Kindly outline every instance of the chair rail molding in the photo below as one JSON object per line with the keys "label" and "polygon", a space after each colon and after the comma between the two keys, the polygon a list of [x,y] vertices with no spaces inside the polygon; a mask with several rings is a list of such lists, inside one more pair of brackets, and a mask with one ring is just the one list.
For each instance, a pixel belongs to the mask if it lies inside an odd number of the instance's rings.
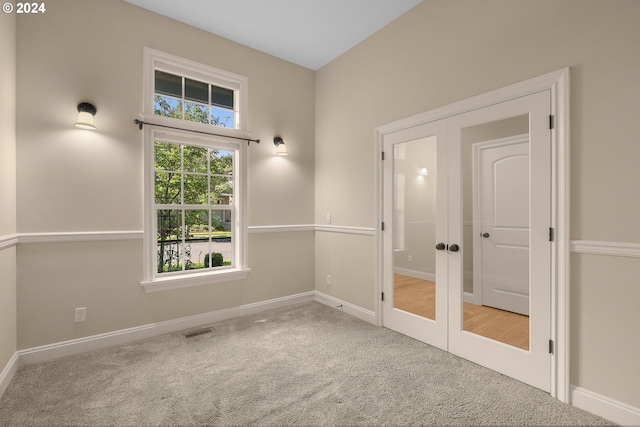
{"label": "chair rail molding", "polygon": [[303,224],[301,225],[272,225],[252,226],[248,226],[248,231],[250,234],[259,233],[271,233],[288,232],[311,231],[315,231],[315,225],[311,224]]}
{"label": "chair rail molding", "polygon": [[[137,240],[143,238],[143,230],[120,230],[118,231],[83,231],[61,232],[36,232],[22,233],[0,236],[0,250],[20,244],[55,243],[94,241]],[[304,224],[286,224],[282,225],[272,225],[248,226],[248,234],[270,233],[319,231],[324,232],[375,236],[375,228],[365,227],[347,226]]]}
{"label": "chair rail molding", "polygon": [[640,243],[611,242],[603,241],[575,240],[571,242],[571,252],[579,254],[589,254],[610,256],[631,257],[640,258]]}
{"label": "chair rail molding", "polygon": [[6,249],[17,245],[19,241],[19,235],[17,234],[12,234],[8,235],[0,235],[0,250]]}
{"label": "chair rail molding", "polygon": [[371,236],[375,236],[375,229],[371,227],[360,227],[348,226],[326,225],[316,225],[314,230],[321,232],[339,233],[346,234],[350,234]]}
{"label": "chair rail molding", "polygon": [[128,231],[92,231],[70,232],[54,232],[32,233],[18,233],[18,244],[44,243],[58,243],[71,242],[94,241],[127,240],[131,240],[142,239],[143,235],[143,230],[132,230]]}

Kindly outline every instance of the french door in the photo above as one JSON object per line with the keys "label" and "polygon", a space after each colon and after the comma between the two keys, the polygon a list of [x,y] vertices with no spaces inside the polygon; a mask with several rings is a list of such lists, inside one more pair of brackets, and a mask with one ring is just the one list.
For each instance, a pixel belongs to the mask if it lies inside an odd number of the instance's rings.
{"label": "french door", "polygon": [[551,244],[549,240],[551,221],[551,136],[549,128],[550,91],[546,90],[384,135],[383,198],[385,230],[383,236],[383,325],[549,392],[551,385],[551,356],[548,351],[551,334]]}
{"label": "french door", "polygon": [[[384,141],[384,151],[389,154],[383,165],[384,171],[385,218],[390,218],[391,229],[383,235],[383,245],[385,249],[383,286],[385,298],[383,318],[384,326],[445,350],[449,347],[447,325],[448,277],[447,258],[436,253],[435,242],[447,242],[447,121],[438,121],[388,135]],[[416,282],[420,296],[416,297]],[[410,279],[418,279],[408,283]]]}

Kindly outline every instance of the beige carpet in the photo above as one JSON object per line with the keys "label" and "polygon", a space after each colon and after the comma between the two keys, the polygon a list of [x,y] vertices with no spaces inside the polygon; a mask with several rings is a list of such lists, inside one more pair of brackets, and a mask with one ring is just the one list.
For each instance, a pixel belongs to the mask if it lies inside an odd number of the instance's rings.
{"label": "beige carpet", "polygon": [[213,324],[211,333],[188,338],[176,333],[44,363],[20,367],[0,402],[0,426],[35,425],[272,425],[380,425],[391,426],[416,425],[606,425],[607,421],[553,399],[546,393],[384,328],[379,328],[317,303],[304,303],[243,318]]}

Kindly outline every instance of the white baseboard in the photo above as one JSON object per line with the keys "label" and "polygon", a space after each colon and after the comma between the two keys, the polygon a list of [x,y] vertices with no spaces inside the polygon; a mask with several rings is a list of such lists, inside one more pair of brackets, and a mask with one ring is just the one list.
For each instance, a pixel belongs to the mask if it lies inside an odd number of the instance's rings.
{"label": "white baseboard", "polygon": [[19,359],[18,353],[14,353],[6,365],[0,373],[0,399],[7,388],[17,370]]}
{"label": "white baseboard", "polygon": [[340,309],[344,312],[367,322],[374,324],[376,323],[376,317],[374,311],[367,310],[355,305],[323,293],[316,291],[315,294],[315,301],[334,308],[341,306]]}
{"label": "white baseboard", "polygon": [[475,295],[472,293],[467,292],[463,292],[463,302],[474,304],[478,305],[476,303]]}
{"label": "white baseboard", "polygon": [[[375,323],[375,313],[347,302],[316,291],[311,291],[303,293],[211,312],[141,326],[52,344],[17,351],[16,359],[20,365],[25,364],[38,363],[111,346],[124,344],[134,341],[173,332],[199,327],[207,324],[256,313],[288,305],[304,302],[315,301],[334,307],[341,305],[344,312],[371,323]],[[10,379],[17,365],[14,360],[11,365],[13,370],[5,375]],[[0,379],[4,379],[5,371]]]}
{"label": "white baseboard", "polygon": [[[47,361],[92,350],[130,342],[163,334],[198,327],[203,325],[302,302],[315,301],[334,308],[340,307],[344,312],[367,322],[375,324],[376,317],[374,312],[317,291],[310,291],[304,293],[207,313],[142,326],[23,350],[16,352],[8,362],[0,374],[0,398],[5,391],[20,365]],[[640,425],[640,409],[577,386],[571,386],[570,401],[572,405],[622,425],[635,426]]]}
{"label": "white baseboard", "polygon": [[570,392],[571,396],[570,401],[572,405],[609,420],[624,426],[636,426],[640,425],[640,408],[636,408],[631,406],[577,386],[571,386]]}
{"label": "white baseboard", "polygon": [[426,272],[398,267],[394,267],[394,273],[423,280],[435,281],[435,274],[433,273]]}
{"label": "white baseboard", "polygon": [[207,324],[242,316],[248,315],[288,305],[304,302],[313,301],[315,292],[310,291],[303,293],[274,299],[211,312],[141,326],[67,341],[42,346],[18,351],[19,360],[20,364],[38,363],[88,351],[131,342],[164,334],[201,326]]}

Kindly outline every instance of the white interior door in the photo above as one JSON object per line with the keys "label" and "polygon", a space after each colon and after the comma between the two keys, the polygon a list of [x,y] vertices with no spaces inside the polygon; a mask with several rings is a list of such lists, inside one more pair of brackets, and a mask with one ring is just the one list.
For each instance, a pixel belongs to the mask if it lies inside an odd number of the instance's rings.
{"label": "white interior door", "polygon": [[383,147],[385,153],[383,190],[385,201],[383,213],[386,231],[384,235],[383,288],[384,295],[383,310],[383,324],[387,327],[440,348],[447,350],[447,326],[448,322],[447,293],[447,253],[436,249],[438,242],[445,248],[447,239],[447,168],[446,121],[440,121],[404,130],[385,137]]}
{"label": "white interior door", "polygon": [[[449,201],[448,232],[449,244],[460,244],[459,250],[448,257],[449,315],[448,339],[450,352],[547,391],[551,388],[551,356],[549,350],[551,335],[551,244],[549,240],[549,229],[551,225],[551,132],[549,128],[550,91],[544,91],[451,117],[448,121]],[[476,293],[477,289],[465,289],[465,271],[477,261],[473,249],[481,239],[483,276],[487,268],[493,282],[494,294],[508,295],[519,300],[528,316],[520,316],[528,330],[528,342],[522,347],[513,346],[470,327],[468,320],[474,307],[464,302],[465,291]],[[481,175],[470,172],[472,152],[499,134],[512,136],[523,134],[523,127],[526,135],[523,142],[498,150],[486,150],[488,169],[494,170]],[[472,202],[475,187],[490,187],[482,193],[488,198],[479,205]],[[485,224],[473,224],[474,212],[478,209]],[[498,328],[509,328],[511,320],[498,324]],[[478,226],[491,228],[477,232]],[[482,302],[489,295],[482,293]]]}
{"label": "white interior door", "polygon": [[[390,328],[547,391],[551,389],[551,356],[548,351],[551,334],[551,245],[548,239],[551,222],[551,146],[549,125],[550,94],[548,90],[387,134],[382,141],[386,159],[383,163],[383,220],[386,226],[383,236],[383,325]],[[513,296],[520,308],[509,306],[524,326],[524,345],[518,345],[484,332],[482,328],[471,328],[470,315],[474,305],[468,300],[491,299],[488,293],[479,298],[475,275],[476,264],[490,277],[492,293]],[[408,308],[402,300],[402,285],[411,278],[434,282],[435,298],[434,315],[427,315],[420,309]],[[497,321],[497,329],[512,327],[512,320]],[[473,152],[479,157],[474,168]],[[482,314],[487,318],[496,318],[491,314]]]}
{"label": "white interior door", "polygon": [[529,138],[527,134],[474,144],[473,153],[475,174],[474,201],[474,233],[482,238],[474,239],[474,243],[478,246],[474,260],[474,270],[475,274],[474,291],[481,293],[480,304],[529,316]]}

